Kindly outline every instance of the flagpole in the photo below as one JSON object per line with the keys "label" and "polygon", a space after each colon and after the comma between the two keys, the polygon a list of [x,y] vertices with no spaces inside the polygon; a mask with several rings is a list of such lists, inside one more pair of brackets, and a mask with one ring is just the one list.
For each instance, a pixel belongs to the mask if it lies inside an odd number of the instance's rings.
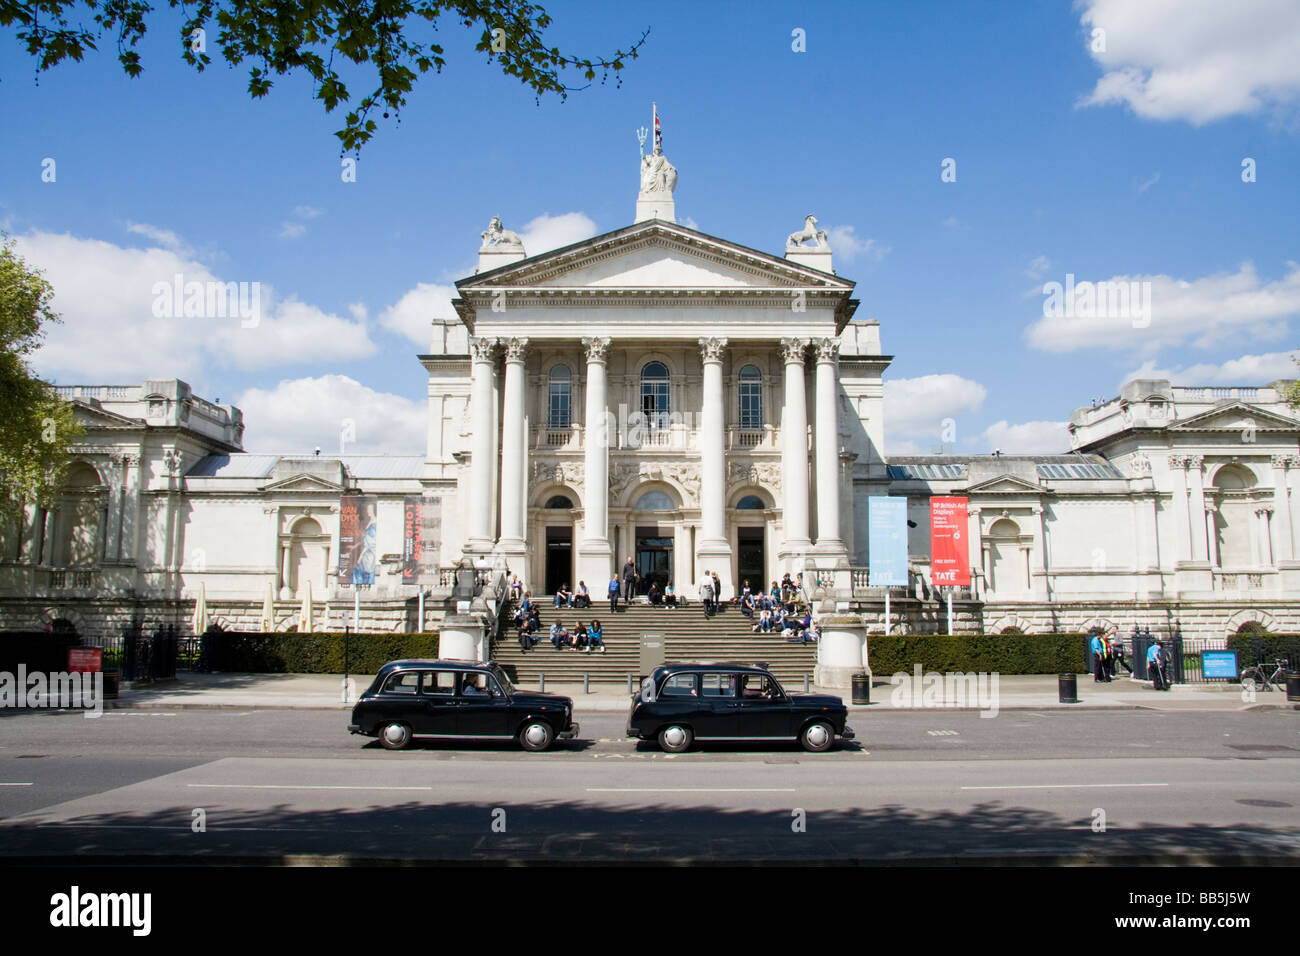
{"label": "flagpole", "polygon": [[652,152],[655,153],[659,152],[659,131],[657,117],[657,103],[652,100]]}

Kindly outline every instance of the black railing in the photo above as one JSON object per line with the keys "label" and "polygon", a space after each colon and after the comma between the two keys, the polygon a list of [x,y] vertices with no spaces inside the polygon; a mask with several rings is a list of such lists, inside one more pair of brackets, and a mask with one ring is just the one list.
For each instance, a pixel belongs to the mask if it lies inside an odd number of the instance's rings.
{"label": "black railing", "polygon": [[118,670],[123,681],[145,681],[171,679],[176,676],[179,642],[173,626],[156,629],[152,634],[131,630],[115,636],[86,636],[81,639],[82,646],[102,649],[101,665],[104,670]]}

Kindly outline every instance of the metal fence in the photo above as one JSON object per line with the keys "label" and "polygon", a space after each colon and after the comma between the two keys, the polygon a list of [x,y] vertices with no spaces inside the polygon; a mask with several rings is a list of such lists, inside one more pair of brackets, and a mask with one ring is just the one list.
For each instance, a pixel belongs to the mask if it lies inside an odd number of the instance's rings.
{"label": "metal fence", "polygon": [[158,629],[151,634],[130,630],[119,635],[105,635],[83,636],[80,643],[84,647],[100,648],[102,652],[101,664],[104,670],[118,670],[123,681],[144,681],[170,679],[176,676],[178,665],[178,650],[180,643],[196,639],[178,639],[174,628]]}

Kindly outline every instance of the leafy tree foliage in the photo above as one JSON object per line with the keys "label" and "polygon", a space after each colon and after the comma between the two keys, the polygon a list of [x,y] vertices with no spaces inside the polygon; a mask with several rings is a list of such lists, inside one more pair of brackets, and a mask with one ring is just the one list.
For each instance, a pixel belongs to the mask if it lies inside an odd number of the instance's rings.
{"label": "leafy tree foliage", "polygon": [[61,401],[53,389],[34,375],[25,358],[38,346],[45,326],[60,319],[50,306],[54,291],[48,282],[14,253],[13,242],[6,237],[0,245],[0,524],[12,529],[21,515],[24,504],[30,502],[48,505],[59,487],[68,463],[67,444],[85,432],[74,421],[71,404]]}
{"label": "leafy tree foliage", "polygon": [[[444,15],[467,27],[483,26],[476,49],[538,94],[557,93],[562,99],[575,90],[563,79],[567,71],[577,71],[587,82],[622,70],[646,40],[649,29],[633,44],[608,56],[587,57],[565,53],[544,43],[543,33],[553,21],[541,6],[522,0],[197,0],[167,0],[184,17],[179,37],[184,59],[201,72],[212,63],[206,47],[215,27],[215,45],[231,67],[249,62],[249,94],[256,99],[268,94],[276,77],[304,71],[314,80],[315,95],[329,113],[342,104],[348,109],[344,128],[336,132],[345,151],[358,152],[377,129],[371,111],[398,114],[419,75],[445,66],[444,47],[426,39]],[[38,72],[68,60],[80,61],[105,36],[115,38],[120,63],[129,76],[139,76],[144,68],[137,48],[155,8],[144,0],[0,0],[0,27],[17,26],[17,34],[36,61]],[[376,86],[355,103],[335,64],[364,66],[376,75]],[[77,16],[85,12],[91,16],[85,24]]]}

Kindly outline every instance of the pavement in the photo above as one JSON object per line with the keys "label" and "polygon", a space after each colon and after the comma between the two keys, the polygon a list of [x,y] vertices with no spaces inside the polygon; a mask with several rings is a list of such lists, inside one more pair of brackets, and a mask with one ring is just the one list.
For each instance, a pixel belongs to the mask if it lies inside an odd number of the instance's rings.
{"label": "pavement", "polygon": [[[973,686],[964,698],[958,689],[913,687],[914,679],[894,685],[886,675],[875,675],[868,705],[851,704],[851,689],[808,686],[809,691],[842,697],[852,712],[943,709],[952,711],[1081,710],[1227,711],[1300,709],[1300,702],[1287,702],[1285,690],[1255,691],[1253,700],[1244,697],[1240,683],[1176,684],[1169,692],[1156,692],[1149,683],[1121,677],[1109,683],[1095,683],[1089,675],[1077,676],[1077,703],[1060,703],[1057,675],[1010,675],[997,678],[996,693],[990,678],[977,693]],[[309,710],[343,710],[349,708],[369,685],[374,675],[352,675],[345,702],[342,674],[210,674],[184,673],[173,681],[123,686],[117,699],[105,701],[105,707],[151,710],[210,708]],[[544,690],[573,698],[575,713],[627,712],[629,700],[626,684],[592,684],[586,693],[582,684],[547,682]],[[800,693],[804,688],[795,682],[786,690]],[[524,685],[520,689],[536,689],[535,685]]]}

